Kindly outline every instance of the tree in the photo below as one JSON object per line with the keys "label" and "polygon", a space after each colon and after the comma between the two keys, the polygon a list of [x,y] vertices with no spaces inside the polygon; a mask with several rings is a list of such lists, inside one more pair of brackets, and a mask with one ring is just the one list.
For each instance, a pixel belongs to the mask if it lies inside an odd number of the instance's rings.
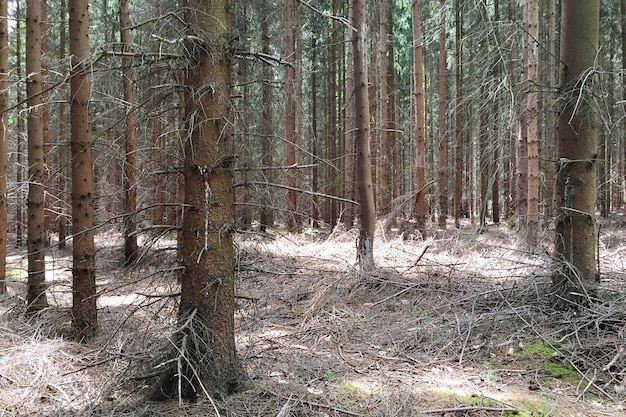
{"label": "tree", "polygon": [[295,90],[296,78],[294,62],[295,62],[293,12],[293,5],[292,0],[285,0],[285,27],[284,52],[289,64],[285,66],[285,154],[287,170],[286,169],[287,203],[287,223],[288,229],[292,232],[297,232],[300,226],[299,217],[297,213],[297,197],[296,190],[297,186],[296,167],[296,137],[298,132],[296,132],[296,104]]}
{"label": "tree", "polygon": [[561,3],[561,36],[560,59],[562,64],[560,94],[561,110],[559,120],[557,183],[557,200],[560,206],[556,220],[556,235],[555,250],[559,266],[553,277],[553,285],[559,304],[569,306],[588,303],[594,295],[593,287],[598,275],[595,256],[597,243],[595,210],[596,194],[597,132],[595,109],[592,98],[595,78],[594,62],[599,49],[599,0],[566,0]]}
{"label": "tree", "polygon": [[439,194],[439,214],[438,221],[440,229],[446,229],[446,224],[448,208],[447,175],[447,142],[446,119],[446,64],[447,60],[446,47],[446,29],[445,24],[446,4],[446,0],[440,0],[440,5],[439,16],[440,20],[439,35],[439,57],[438,61],[439,67],[439,160],[438,180]]}
{"label": "tree", "polygon": [[87,340],[97,334],[96,282],[94,232],[94,206],[93,165],[91,131],[91,120],[89,110],[91,94],[89,31],[89,16],[88,3],[81,0],[69,0],[69,50],[71,58],[70,65],[71,76],[70,87],[71,143],[72,199],[73,243],[72,247],[73,263],[72,272],[73,282],[72,326],[75,337],[79,340]]}
{"label": "tree", "polygon": [[371,174],[370,135],[370,115],[366,45],[366,22],[365,15],[366,11],[365,0],[353,0],[352,6],[353,10],[353,25],[356,30],[353,31],[354,81],[356,119],[356,136],[357,180],[360,209],[360,231],[357,246],[359,264],[361,270],[372,270],[375,266],[373,256],[373,251],[375,224],[375,207]]}
{"label": "tree", "polygon": [[[58,135],[58,143],[59,147],[57,164],[59,173],[58,180],[58,193],[57,200],[59,204],[58,209],[58,244],[59,248],[66,248],[67,219],[65,213],[66,191],[67,156],[66,119],[66,101],[60,100],[58,107],[59,126]],[[61,16],[59,28],[59,61],[65,59],[66,53],[66,0],[61,0],[59,9]]]}
{"label": "tree", "polygon": [[461,44],[462,34],[461,7],[459,0],[455,0],[455,101],[455,131],[454,154],[455,177],[454,188],[454,209],[455,227],[460,229],[460,220],[462,212],[462,192],[463,174],[462,151],[462,107],[461,103],[462,95],[462,55]]}
{"label": "tree", "polygon": [[127,265],[135,261],[138,255],[136,216],[137,193],[136,188],[136,145],[135,118],[133,106],[133,84],[132,57],[125,55],[131,53],[131,41],[129,8],[129,0],[120,0],[119,6],[120,20],[120,38],[122,46],[122,50],[125,54],[122,58],[123,70],[123,97],[126,110],[125,119],[125,158],[123,182],[124,186],[124,209],[125,213],[124,222],[125,261]]}
{"label": "tree", "polygon": [[525,0],[523,16],[524,25],[523,40],[523,52],[524,70],[523,74],[524,92],[524,98],[522,102],[522,122],[523,126],[521,140],[526,142],[525,145],[527,160],[525,164],[526,168],[526,238],[530,244],[535,244],[537,240],[539,208],[539,175],[538,102],[537,83],[539,38],[538,19],[538,5],[536,0]]}
{"label": "tree", "polygon": [[419,233],[424,234],[426,229],[426,202],[425,198],[426,190],[426,179],[425,175],[426,165],[425,124],[423,82],[424,77],[423,72],[422,41],[420,15],[420,5],[418,0],[413,0],[411,9],[412,19],[413,49],[413,67],[415,106],[416,156],[416,227]]}
{"label": "tree", "polygon": [[186,26],[184,51],[187,65],[185,76],[186,95],[185,110],[186,135],[184,145],[185,205],[183,225],[183,261],[186,267],[182,275],[182,290],[179,311],[179,325],[173,339],[177,364],[167,369],[160,382],[156,397],[194,397],[203,389],[215,393],[226,394],[238,390],[245,375],[236,353],[234,331],[234,251],[232,237],[234,218],[232,186],[234,156],[232,135],[233,109],[230,101],[232,64],[230,60],[233,52],[225,41],[232,39],[231,5],[228,0],[193,0],[180,2],[179,7]]}
{"label": "tree", "polygon": [[7,0],[0,0],[0,294],[6,293],[6,261],[8,221],[7,214],[8,198],[7,191],[8,187],[7,174],[8,144],[7,120],[8,94],[7,88],[8,82],[8,27],[7,23],[8,13]]}
{"label": "tree", "polygon": [[47,307],[45,279],[45,250],[46,244],[44,222],[45,171],[44,160],[44,141],[42,81],[42,13],[41,0],[28,0],[26,14],[26,59],[28,122],[27,126],[28,134],[28,210],[27,217],[28,279],[27,302],[29,312],[35,312]]}

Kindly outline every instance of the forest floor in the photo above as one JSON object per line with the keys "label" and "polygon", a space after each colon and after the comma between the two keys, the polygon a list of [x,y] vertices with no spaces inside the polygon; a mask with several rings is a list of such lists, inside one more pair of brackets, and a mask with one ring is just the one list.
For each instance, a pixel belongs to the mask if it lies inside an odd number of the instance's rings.
{"label": "forest floor", "polygon": [[143,237],[141,262],[129,269],[122,266],[121,237],[114,230],[97,235],[100,337],[82,345],[70,340],[71,249],[51,249],[47,257],[50,308],[35,317],[24,316],[26,249],[10,248],[9,294],[0,296],[0,416],[416,416],[626,416],[626,292],[626,221],[621,215],[602,222],[599,244],[602,302],[574,313],[554,310],[550,304],[551,232],[539,246],[530,248],[522,242],[518,230],[492,225],[480,231],[468,223],[422,238],[405,239],[379,233],[375,246],[376,272],[360,274],[355,261],[356,230],[336,230],[332,233],[310,230],[298,235],[277,233],[270,237],[250,233],[238,235],[236,328],[239,353],[250,379],[247,390],[224,399],[200,396],[196,402],[147,402],[153,382],[149,377],[158,365],[159,352],[166,348],[175,323],[178,286],[174,242],[166,236]]}

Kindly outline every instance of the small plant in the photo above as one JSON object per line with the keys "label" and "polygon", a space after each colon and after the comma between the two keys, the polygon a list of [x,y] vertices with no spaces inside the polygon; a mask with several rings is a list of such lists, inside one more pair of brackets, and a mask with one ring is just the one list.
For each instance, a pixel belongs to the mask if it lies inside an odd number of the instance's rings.
{"label": "small plant", "polygon": [[487,369],[489,370],[482,371],[480,374],[481,379],[486,383],[488,387],[493,387],[499,379],[499,377],[496,371],[495,370]]}
{"label": "small plant", "polygon": [[331,369],[326,369],[325,372],[324,378],[327,383],[328,383],[332,382],[333,378],[333,373]]}

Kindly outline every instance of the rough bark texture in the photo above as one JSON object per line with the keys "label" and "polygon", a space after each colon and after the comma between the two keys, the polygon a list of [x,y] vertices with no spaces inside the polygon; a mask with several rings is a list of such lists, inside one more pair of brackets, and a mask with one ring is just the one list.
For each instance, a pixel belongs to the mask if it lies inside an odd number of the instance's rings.
{"label": "rough bark texture", "polygon": [[365,0],[353,0],[352,6],[353,10],[353,25],[356,29],[353,34],[355,104],[356,118],[356,132],[357,182],[360,207],[360,232],[357,245],[358,259],[361,270],[370,270],[374,268],[373,250],[375,226],[375,206],[371,176],[370,133],[370,116],[368,86],[368,74],[366,52],[366,38]]}
{"label": "rough bark texture", "polygon": [[[125,159],[123,185],[125,198],[124,203],[124,231],[125,243],[124,250],[126,265],[130,264],[136,260],[138,255],[136,216],[137,193],[136,174],[136,146],[135,117],[133,107],[133,83],[132,58],[128,56],[122,56],[123,72],[123,98],[126,112],[125,119]],[[120,36],[123,52],[131,52],[131,41],[129,8],[129,0],[120,0]]]}
{"label": "rough bark texture", "polygon": [[230,100],[231,84],[231,51],[228,46],[231,39],[231,25],[230,4],[228,0],[194,0],[186,2],[187,7],[180,6],[186,25],[187,44],[186,97],[185,109],[187,133],[184,147],[185,209],[183,224],[183,259],[186,269],[182,276],[182,290],[179,314],[180,324],[173,339],[176,344],[175,354],[182,363],[178,369],[174,366],[162,379],[158,395],[166,397],[193,397],[202,392],[201,384],[211,393],[227,394],[238,390],[245,375],[236,354],[234,328],[234,251],[232,237],[234,218],[232,182],[233,175],[232,166],[234,162],[232,133],[233,111]]}
{"label": "rough bark texture", "polygon": [[447,58],[446,47],[446,29],[445,25],[446,21],[445,16],[446,0],[440,0],[440,7],[439,14],[440,18],[439,37],[439,56],[438,60],[439,70],[439,168],[438,177],[439,199],[439,211],[438,224],[441,229],[446,229],[446,225],[448,208],[447,173],[447,141],[446,118],[446,62]]}
{"label": "rough bark texture", "polygon": [[287,170],[286,175],[287,197],[287,226],[289,231],[296,232],[300,227],[297,221],[297,195],[295,190],[297,186],[296,167],[296,113],[295,80],[294,56],[295,52],[294,48],[293,25],[293,7],[292,0],[285,0],[285,35],[284,52],[287,61],[293,64],[285,66],[285,154]]}
{"label": "rough bark texture", "polygon": [[560,94],[561,110],[559,121],[557,180],[557,200],[560,207],[556,221],[556,254],[559,266],[553,278],[554,290],[560,302],[566,301],[568,306],[588,302],[593,295],[594,282],[599,278],[596,266],[596,254],[597,236],[595,210],[596,194],[597,134],[596,117],[591,98],[596,77],[593,68],[599,41],[599,0],[562,1],[561,47],[560,58],[562,64]]}
{"label": "rough bark texture", "polygon": [[[354,102],[355,84],[353,63],[354,61],[354,45],[350,43],[352,31],[346,28],[347,39],[346,40],[346,64],[344,88],[344,114],[343,145],[343,197],[352,201],[355,197],[355,139],[354,135],[355,131],[355,111]],[[342,222],[347,230],[351,229],[354,223],[355,213],[355,209],[352,203],[346,202],[342,202]],[[353,13],[351,5],[349,6],[348,15],[348,19],[352,20]],[[369,98],[370,90],[368,84],[368,104],[370,103]],[[371,145],[371,129],[369,132],[370,136],[369,140]],[[372,158],[370,158],[370,167],[371,163]]]}
{"label": "rough bark texture", "polygon": [[380,22],[379,27],[380,39],[379,43],[380,69],[380,74],[379,81],[381,101],[380,108],[380,118],[381,122],[380,137],[380,168],[378,177],[380,180],[377,189],[380,204],[379,211],[382,216],[386,215],[391,211],[392,193],[392,175],[393,153],[393,145],[390,138],[389,105],[390,95],[388,81],[388,62],[389,58],[388,53],[388,46],[387,9],[394,6],[385,1],[380,1]]}
{"label": "rough bark texture", "polygon": [[0,0],[0,294],[6,293],[6,266],[7,232],[7,168],[8,147],[7,122],[8,118],[6,112],[8,104],[8,36],[7,13],[8,13],[7,0]]}
{"label": "rough bark texture", "polygon": [[523,10],[524,31],[523,56],[525,70],[523,80],[525,90],[522,111],[524,115],[523,120],[525,124],[525,137],[527,157],[526,228],[526,239],[531,244],[535,244],[537,240],[539,208],[539,175],[538,106],[538,93],[537,89],[538,77],[538,56],[539,44],[538,9],[537,0],[525,0]]}
{"label": "rough bark texture", "polygon": [[44,191],[45,174],[44,157],[42,96],[41,35],[41,0],[31,0],[27,2],[26,19],[26,59],[28,120],[27,128],[28,132],[28,170],[29,182],[28,191],[27,236],[28,258],[28,284],[27,297],[28,311],[32,312],[40,310],[48,305],[45,290],[45,246],[46,248],[44,221]]}
{"label": "rough bark texture", "polygon": [[73,320],[72,325],[75,336],[78,340],[88,339],[97,333],[96,287],[95,270],[93,183],[93,166],[89,102],[91,95],[91,82],[89,74],[88,60],[90,55],[89,40],[89,26],[88,3],[80,0],[69,0],[69,23],[71,66],[71,143],[73,250],[73,301],[72,308]]}
{"label": "rough bark texture", "polygon": [[[269,81],[263,83],[261,87],[261,97],[263,105],[261,113],[262,123],[261,150],[262,173],[265,181],[272,184],[273,178],[273,170],[268,168],[273,165],[272,140],[273,130],[272,105],[271,100],[272,98],[270,80],[272,76],[272,70],[268,65],[263,69],[265,78]],[[265,232],[268,227],[272,227],[274,223],[274,214],[270,207],[272,203],[270,191],[268,187],[263,194],[263,206],[260,211],[260,228],[261,232]],[[268,23],[269,15],[265,15],[261,23],[261,35],[262,51],[265,55],[270,53],[270,40]],[[314,71],[312,76],[317,75]]]}
{"label": "rough bark texture", "polygon": [[[20,83],[16,93],[17,109],[16,115],[17,121],[17,134],[16,157],[17,161],[16,174],[17,191],[16,192],[16,244],[18,247],[23,245],[23,239],[25,223],[24,212],[24,199],[23,188],[24,166],[24,129],[23,106],[23,89]],[[15,39],[16,61],[16,73],[18,80],[23,80],[22,61],[22,26],[21,21],[23,17],[20,6],[19,0],[16,4],[16,30]]]}
{"label": "rough bark texture", "polygon": [[418,0],[413,0],[412,5],[413,62],[414,89],[415,101],[415,109],[416,153],[416,227],[418,232],[424,234],[426,230],[426,202],[425,197],[426,191],[426,179],[425,175],[426,165],[425,124],[423,82],[423,51],[420,16],[420,5]]}
{"label": "rough bark texture", "polygon": [[[57,163],[59,175],[58,178],[58,205],[56,209],[58,214],[58,248],[66,248],[67,220],[65,213],[65,205],[67,197],[66,184],[66,176],[68,172],[67,165],[68,142],[66,136],[67,129],[66,124],[66,105],[65,101],[61,100],[58,105],[59,128],[58,133],[58,158]],[[59,60],[65,59],[66,55],[66,44],[67,40],[66,29],[66,14],[64,11],[61,15],[61,20],[59,24]],[[66,0],[60,0],[60,10],[66,11]]]}
{"label": "rough bark texture", "polygon": [[461,37],[462,33],[461,12],[461,7],[459,0],[455,0],[455,79],[456,83],[455,88],[455,143],[454,147],[455,171],[454,200],[454,209],[455,227],[460,229],[460,220],[463,210],[462,194],[463,172],[462,143],[462,107],[461,103],[462,97],[462,62]]}

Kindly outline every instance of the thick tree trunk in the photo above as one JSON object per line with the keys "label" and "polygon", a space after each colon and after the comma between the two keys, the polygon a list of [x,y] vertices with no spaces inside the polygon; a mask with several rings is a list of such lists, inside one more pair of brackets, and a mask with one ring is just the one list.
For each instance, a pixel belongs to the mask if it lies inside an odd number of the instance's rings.
{"label": "thick tree trunk", "polygon": [[366,14],[365,0],[353,0],[352,4],[353,10],[353,25],[356,29],[353,34],[354,62],[354,77],[356,121],[356,138],[357,178],[360,209],[360,231],[357,246],[359,266],[362,271],[370,270],[375,268],[373,252],[375,225],[375,206],[371,176],[370,133],[370,120],[368,86],[368,74],[366,48]]}
{"label": "thick tree trunk", "polygon": [[7,236],[8,225],[7,212],[8,205],[7,186],[7,171],[8,143],[7,124],[8,118],[6,113],[8,105],[8,27],[7,23],[8,13],[7,0],[0,0],[0,294],[6,293],[6,270]]}
{"label": "thick tree trunk", "polygon": [[41,27],[42,21],[41,0],[29,0],[27,4],[26,17],[26,60],[28,117],[28,165],[29,169],[27,246],[28,250],[28,286],[27,297],[28,311],[32,312],[40,310],[47,306],[45,278],[45,246],[46,248],[44,221],[45,170],[44,161],[42,84],[41,43]]}
{"label": "thick tree trunk", "polygon": [[[132,263],[137,259],[138,253],[136,217],[137,194],[136,167],[136,143],[135,120],[133,97],[133,84],[132,57],[123,55],[122,59],[123,71],[123,97],[125,108],[125,156],[123,186],[124,192],[124,251],[126,266]],[[119,4],[120,22],[120,38],[123,52],[131,53],[131,41],[129,8],[129,0],[120,0]]]}
{"label": "thick tree trunk", "polygon": [[72,326],[77,339],[88,339],[97,333],[96,285],[95,273],[94,216],[93,196],[94,192],[91,123],[89,111],[89,104],[91,96],[91,84],[88,58],[90,57],[89,38],[89,24],[88,3],[80,0],[69,0],[69,21],[71,68],[71,140],[73,251],[73,302],[72,309],[73,319]]}
{"label": "thick tree trunk", "polygon": [[425,117],[424,102],[423,83],[424,79],[423,72],[422,41],[420,15],[420,5],[418,0],[412,0],[412,15],[413,55],[413,67],[415,107],[416,161],[416,208],[415,210],[417,231],[423,235],[426,231],[426,175]]}
{"label": "thick tree trunk", "polygon": [[560,265],[552,279],[559,304],[569,307],[587,303],[594,295],[593,285],[599,279],[596,263],[597,236],[595,211],[596,205],[597,125],[592,97],[596,78],[593,68],[599,45],[599,0],[562,1],[562,11],[560,60],[562,64],[560,98],[562,106],[559,119],[559,127],[557,179],[557,200],[560,207],[556,223],[556,255]]}
{"label": "thick tree trunk", "polygon": [[232,184],[233,175],[234,151],[232,133],[233,111],[230,99],[231,87],[231,51],[227,49],[225,40],[232,37],[230,2],[226,0],[193,0],[179,6],[187,26],[187,44],[185,48],[188,65],[185,78],[186,91],[185,116],[187,132],[184,146],[185,204],[183,226],[183,261],[186,267],[182,277],[182,290],[179,314],[179,325],[172,341],[175,345],[175,359],[162,378],[157,397],[195,397],[204,387],[212,394],[227,394],[240,389],[244,373],[236,353],[234,317],[234,251],[232,238],[234,215]]}

